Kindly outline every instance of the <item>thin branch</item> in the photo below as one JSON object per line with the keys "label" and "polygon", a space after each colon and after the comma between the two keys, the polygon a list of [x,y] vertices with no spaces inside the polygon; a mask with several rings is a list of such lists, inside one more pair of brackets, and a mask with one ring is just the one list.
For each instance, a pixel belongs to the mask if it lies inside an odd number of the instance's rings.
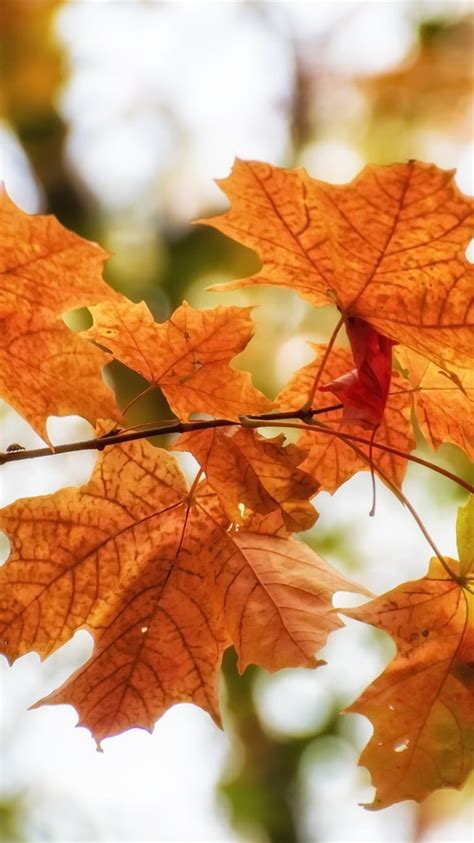
{"label": "thin branch", "polygon": [[265,419],[272,420],[294,418],[298,418],[304,421],[310,419],[315,416],[321,415],[343,409],[343,403],[338,403],[332,405],[316,409],[307,410],[303,408],[297,411],[287,411],[245,416],[245,418],[250,420],[255,419],[260,421]]}
{"label": "thin branch", "polygon": [[[223,419],[196,420],[188,422],[182,422],[171,420],[163,420],[154,425],[122,429],[90,439],[56,446],[33,449],[19,449],[0,453],[0,466],[7,463],[88,450],[96,450],[101,451],[106,447],[122,443],[161,435],[188,432],[198,430],[239,425],[243,427],[257,428],[262,427],[284,427],[323,433],[345,441],[349,445],[356,443],[370,445],[370,440],[351,434],[333,430],[317,422],[308,423],[308,419],[341,409],[341,403],[310,411],[303,410],[269,413],[253,416],[241,417],[240,421]],[[374,442],[372,447],[394,454],[423,466],[449,479],[466,489],[469,493],[474,494],[474,486],[451,472],[429,461],[385,444]],[[292,421],[294,419],[303,420],[303,423]]]}
{"label": "thin branch", "polygon": [[235,421],[222,419],[202,420],[188,422],[175,422],[163,421],[146,429],[121,431],[103,435],[91,439],[55,446],[28,450],[24,449],[0,453],[0,465],[13,462],[88,450],[96,450],[101,451],[106,447],[123,443],[166,434],[188,432],[194,430],[230,426],[239,423]]}
{"label": "thin branch", "polygon": [[[346,442],[349,446],[352,443],[360,443],[370,446],[372,441],[366,438],[351,434],[334,430],[318,423],[309,424],[295,423],[290,420],[283,425],[279,424],[275,424],[270,421],[266,423],[253,422],[253,416],[247,426],[260,427],[283,427],[307,431],[321,432]],[[385,444],[373,441],[372,447],[381,450],[385,452],[392,453],[410,461],[421,465],[451,480],[466,489],[470,494],[474,494],[474,487],[465,480],[446,469],[422,458]],[[293,417],[298,417],[299,413],[295,413]],[[377,468],[378,474],[382,473]]]}

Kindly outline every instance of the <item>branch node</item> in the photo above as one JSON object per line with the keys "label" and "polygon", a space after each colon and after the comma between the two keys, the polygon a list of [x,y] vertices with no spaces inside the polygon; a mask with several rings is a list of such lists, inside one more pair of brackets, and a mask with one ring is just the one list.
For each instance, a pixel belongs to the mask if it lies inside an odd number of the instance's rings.
{"label": "branch node", "polygon": [[247,428],[254,429],[263,426],[262,421],[257,418],[246,416],[244,415],[239,417],[239,420],[242,427]]}

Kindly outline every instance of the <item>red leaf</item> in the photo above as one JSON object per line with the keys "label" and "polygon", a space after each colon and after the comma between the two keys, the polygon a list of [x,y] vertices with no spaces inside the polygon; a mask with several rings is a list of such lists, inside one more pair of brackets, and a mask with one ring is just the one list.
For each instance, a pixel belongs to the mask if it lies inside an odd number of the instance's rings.
{"label": "red leaf", "polygon": [[329,391],[336,395],[344,404],[343,421],[356,423],[367,428],[375,428],[381,423],[391,383],[393,341],[382,335],[364,320],[353,317],[347,320],[346,328],[356,368],[326,385],[320,387],[320,391]]}

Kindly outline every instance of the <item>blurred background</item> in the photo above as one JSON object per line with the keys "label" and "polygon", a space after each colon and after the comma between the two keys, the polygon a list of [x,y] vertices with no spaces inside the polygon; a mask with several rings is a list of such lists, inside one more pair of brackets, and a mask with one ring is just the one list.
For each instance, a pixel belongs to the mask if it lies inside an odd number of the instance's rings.
{"label": "blurred background", "polygon": [[[473,20],[471,3],[460,0],[441,2],[161,2],[157,0],[0,0],[0,175],[13,199],[28,212],[53,212],[65,225],[114,252],[105,272],[108,282],[134,300],[145,299],[158,320],[166,319],[183,298],[202,308],[224,303],[263,305],[255,311],[256,337],[238,362],[271,397],[311,355],[305,341],[324,341],[335,321],[331,307],[316,312],[287,290],[251,289],[223,296],[204,291],[207,285],[250,274],[258,265],[254,254],[190,220],[226,208],[213,179],[227,175],[235,156],[306,168],[313,176],[336,183],[350,180],[366,162],[386,163],[415,158],[458,169],[457,182],[464,192],[473,193]],[[91,639],[84,631],[42,665],[34,654],[9,667],[1,663],[0,841],[207,841],[273,843],[344,841],[472,841],[473,790],[439,792],[419,806],[409,802],[372,814],[358,804],[373,801],[370,778],[356,760],[372,729],[364,717],[338,713],[381,671],[394,652],[389,638],[353,621],[332,636],[322,655],[329,663],[316,671],[292,670],[270,676],[254,668],[239,677],[232,651],[227,654],[222,678],[223,734],[203,712],[189,705],[176,706],[159,721],[152,736],[136,729],[106,742],[100,755],[86,729],[73,730],[77,717],[69,706],[27,711],[27,706],[56,686],[91,653]],[[431,551],[409,517],[385,489],[379,488],[377,517],[369,520],[370,496],[368,475],[362,472],[331,497],[323,492],[315,500],[321,518],[304,538],[338,569],[378,592],[425,573]],[[90,453],[5,466],[0,477],[0,504],[87,481],[95,459]],[[455,557],[455,513],[463,498],[456,486],[411,466],[405,488],[444,552]],[[38,437],[4,404],[0,404],[0,451],[15,440],[30,448]],[[144,387],[139,377],[114,364],[108,373],[123,406]],[[49,433],[53,442],[84,438],[91,431],[83,419],[50,419]],[[170,414],[158,393],[134,404],[127,417],[131,425]],[[473,473],[457,449],[443,445],[434,459],[465,476]],[[72,328],[86,327],[87,315],[81,312],[67,318]],[[0,534],[0,559],[6,559],[9,546]]]}

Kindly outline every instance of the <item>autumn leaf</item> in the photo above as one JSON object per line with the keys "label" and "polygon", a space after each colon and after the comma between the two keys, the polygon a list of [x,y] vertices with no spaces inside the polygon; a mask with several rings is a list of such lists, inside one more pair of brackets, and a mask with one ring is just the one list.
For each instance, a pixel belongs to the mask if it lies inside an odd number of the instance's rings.
{"label": "autumn leaf", "polygon": [[451,443],[462,449],[470,458],[474,460],[474,370],[459,369],[450,365],[450,372],[442,371],[439,367],[408,349],[396,348],[396,358],[405,371],[408,379],[400,384],[411,397],[419,426],[423,435],[432,448],[436,450],[443,443]]}
{"label": "autumn leaf", "polygon": [[186,301],[174,312],[168,322],[156,323],[145,303],[135,304],[125,299],[119,301],[107,302],[91,309],[94,319],[94,326],[82,335],[99,343],[112,351],[115,358],[141,374],[149,383],[162,389],[174,413],[181,419],[187,419],[192,412],[202,412],[235,420],[244,414],[265,412],[274,405],[252,386],[250,374],[233,369],[230,365],[231,359],[245,348],[253,334],[254,327],[250,316],[251,308],[227,307],[222,306],[209,310],[194,309]]}
{"label": "autumn leaf", "polygon": [[223,592],[227,625],[239,657],[238,666],[241,672],[250,664],[256,664],[272,672],[287,667],[317,667],[325,662],[317,661],[314,654],[325,645],[328,635],[343,625],[331,603],[335,591],[368,592],[364,589],[343,577],[304,543],[281,535],[270,535],[263,526],[262,533],[235,530],[223,545],[218,578]]}
{"label": "autumn leaf", "polygon": [[[263,267],[257,276],[227,285],[274,284],[292,288],[315,306],[337,305],[352,349],[338,348],[334,331],[329,345],[315,345],[316,359],[293,376],[276,400],[283,413],[266,414],[274,406],[233,363],[254,334],[250,307],[227,307],[199,310],[184,302],[165,323],[156,323],[144,303],[134,304],[105,286],[101,274],[106,252],[63,228],[53,217],[28,217],[3,194],[0,198],[0,391],[44,436],[47,416],[76,412],[92,420],[106,414],[94,440],[66,445],[62,452],[94,448],[100,452],[90,480],[81,487],[18,501],[0,510],[0,525],[10,545],[10,556],[0,568],[0,649],[11,662],[32,650],[45,659],[83,629],[94,638],[93,655],[61,687],[36,704],[70,704],[98,742],[135,726],[151,731],[157,719],[174,704],[191,701],[220,723],[219,674],[224,651],[234,645],[240,671],[253,664],[271,672],[288,667],[319,667],[318,652],[342,621],[332,602],[336,590],[368,595],[371,602],[343,613],[389,632],[397,645],[397,657],[348,710],[369,716],[375,732],[362,756],[378,792],[374,810],[408,798],[419,800],[440,786],[460,787],[471,769],[474,749],[473,498],[458,512],[457,537],[460,561],[433,559],[427,577],[401,585],[377,599],[347,579],[291,533],[310,528],[318,515],[309,501],[320,488],[332,492],[357,471],[373,469],[406,505],[436,552],[435,545],[410,502],[399,491],[414,442],[413,417],[432,448],[449,441],[473,455],[473,376],[472,269],[464,254],[472,227],[471,203],[453,184],[453,173],[413,161],[388,167],[368,166],[352,183],[336,187],[310,178],[304,171],[288,171],[253,162],[238,162],[223,186],[232,203],[229,212],[209,222],[259,253]],[[172,424],[173,430],[188,430],[173,447],[193,454],[199,465],[194,482],[187,483],[176,456],[147,442],[148,423],[135,430],[116,428],[119,413],[100,373],[112,356],[147,379],[150,391],[160,387],[178,419],[205,412],[208,421]],[[92,308],[94,326],[78,336],[66,328],[62,314],[83,305]],[[266,439],[253,428],[270,422],[302,428],[298,444],[286,444],[284,435]],[[27,451],[12,443],[0,463],[46,455],[50,450]],[[170,432],[169,424],[158,422],[153,432]]]}
{"label": "autumn leaf", "polygon": [[[136,565],[135,528],[123,533],[128,550],[131,575],[119,583],[118,599],[114,606],[107,608],[106,593],[96,622],[87,625],[94,634],[95,646],[91,658],[66,681],[63,686],[36,704],[71,704],[79,713],[79,724],[88,727],[97,742],[133,727],[140,727],[152,732],[156,720],[175,703],[192,702],[205,710],[220,725],[218,681],[223,652],[230,643],[221,604],[217,598],[213,562],[213,547],[225,530],[225,522],[205,490],[193,506],[184,498],[175,506],[151,515],[147,522],[146,565]],[[116,537],[112,534],[105,539],[107,545],[113,546]]]}
{"label": "autumn leaf", "polygon": [[[91,659],[47,702],[67,702],[77,707],[81,723],[91,729],[97,741],[135,725],[151,729],[157,717],[176,701],[194,701],[218,720],[217,683],[222,652],[229,642],[214,587],[210,552],[227,522],[203,496],[199,507],[189,505],[188,487],[174,456],[143,441],[112,448],[100,456],[90,482],[80,489],[64,489],[53,495],[20,501],[0,512],[0,525],[12,542],[12,554],[1,570],[0,624],[2,649],[10,660],[33,649],[44,657],[70,638],[76,629],[85,628],[95,636],[95,648]],[[31,544],[31,534],[42,537]]]}
{"label": "autumn leaf", "polygon": [[[123,576],[134,579],[154,552],[150,537],[151,525],[156,539],[164,540],[161,531],[167,532],[171,512],[186,496],[187,486],[174,457],[161,449],[152,450],[138,442],[133,448],[115,448],[100,455],[92,479],[82,488],[65,488],[51,495],[22,500],[0,510],[0,528],[12,539],[13,549],[7,564],[1,568],[0,627],[3,652],[10,660],[32,650],[45,657],[67,641],[77,628],[92,621],[102,596],[113,605]],[[128,548],[133,542],[135,551],[131,560]]]}
{"label": "autumn leaf", "polygon": [[53,216],[30,216],[20,211],[3,190],[0,197],[0,395],[29,422],[42,438],[46,438],[46,421],[49,415],[77,414],[94,423],[99,415],[120,419],[111,391],[102,380],[101,370],[110,360],[109,355],[85,342],[65,326],[62,316],[66,311],[114,298],[116,294],[102,279],[103,264],[108,255],[103,249],[67,230]]}
{"label": "autumn leaf", "polygon": [[270,513],[264,514],[253,512],[250,508],[245,507],[242,529],[248,532],[254,532],[267,535],[280,536],[285,538],[289,538],[291,534],[287,528],[284,521],[282,511],[280,508],[272,510]]}
{"label": "autumn leaf", "polygon": [[[306,450],[308,454],[300,467],[319,481],[322,490],[333,492],[356,472],[369,469],[369,447],[358,442],[356,447],[366,455],[366,460],[345,442],[314,427],[303,431],[298,439],[298,446]],[[385,444],[408,453],[413,450],[415,443],[411,425],[410,397],[400,387],[402,376],[394,370],[392,377],[392,391],[389,396],[383,417],[374,439],[377,444]],[[306,366],[296,372],[274,401],[283,410],[299,409],[305,404],[327,347],[323,344],[310,344],[316,352],[316,358]],[[373,462],[375,469],[380,469],[395,485],[400,486],[405,475],[407,462],[405,458],[379,449],[373,449]],[[334,381],[345,374],[353,363],[351,353],[348,349],[333,347],[324,369],[324,380]],[[324,423],[331,429],[342,433],[346,432],[367,438],[367,432],[352,423],[349,431],[343,424],[344,413],[335,410]],[[326,394],[317,390],[313,403],[314,410],[328,405]],[[318,418],[325,419],[324,415]]]}
{"label": "autumn leaf", "polygon": [[32,650],[44,657],[69,640],[78,628],[90,631],[96,641],[91,658],[62,687],[41,702],[74,704],[82,724],[91,730],[97,741],[135,726],[151,730],[156,719],[173,703],[191,701],[205,709],[219,723],[217,683],[223,650],[232,642],[237,648],[241,668],[252,661],[272,671],[282,666],[316,665],[315,651],[340,623],[330,601],[335,590],[359,590],[302,543],[283,537],[255,531],[229,530],[229,521],[207,481],[189,491],[174,456],[141,440],[115,446],[101,453],[91,480],[84,487],[64,489],[52,495],[21,500],[0,511],[0,526],[11,542],[11,556],[0,569],[0,647],[10,661]]}
{"label": "autumn leaf", "polygon": [[217,494],[230,520],[238,524],[242,523],[240,505],[244,504],[257,513],[267,514],[277,509],[281,511],[284,523],[289,532],[309,529],[315,522],[317,514],[309,499],[318,491],[319,483],[297,467],[304,460],[305,453],[292,444],[284,446],[284,434],[268,440],[251,429],[236,429],[215,428],[183,434],[174,445],[174,449],[191,452],[205,472],[210,485]]}
{"label": "autumn leaf", "polygon": [[358,317],[368,322],[381,334],[412,349],[445,367],[449,363],[466,368],[474,364],[472,307],[473,270],[464,253],[473,233],[472,201],[462,195],[453,182],[454,171],[444,171],[433,165],[414,161],[386,166],[368,165],[350,184],[332,185],[310,178],[304,170],[287,170],[256,162],[236,160],[231,176],[218,182],[231,202],[231,209],[221,216],[201,220],[256,251],[262,260],[262,270],[255,276],[212,288],[232,289],[253,284],[267,284],[288,287],[317,307],[334,301],[345,316]]}
{"label": "autumn leaf", "polygon": [[458,511],[457,524],[457,544],[460,563],[460,575],[467,577],[474,566],[474,495],[470,495],[469,499],[464,507],[460,507]]}
{"label": "autumn leaf", "polygon": [[254,284],[261,284],[290,287],[316,307],[331,303],[329,291],[335,288],[335,283],[327,231],[318,206],[318,182],[312,179],[303,169],[289,170],[262,163],[237,159],[229,177],[215,181],[231,202],[231,209],[223,215],[197,221],[210,225],[248,247],[254,249],[262,260],[262,270],[256,276],[211,287],[217,290],[230,290]]}
{"label": "autumn leaf", "polygon": [[356,422],[362,427],[372,429],[378,427],[383,418],[392,376],[392,350],[393,342],[380,334],[362,319],[350,318],[346,321],[346,330],[350,342],[356,368],[319,387],[321,391],[331,391],[344,404],[343,423]]}
{"label": "autumn leaf", "polygon": [[[473,703],[474,681],[474,601],[472,593],[461,586],[448,575],[436,557],[431,563],[427,578],[403,584],[357,609],[344,610],[344,614],[383,629],[393,637],[397,646],[397,654],[383,673],[346,711],[367,715],[374,727],[374,733],[360,760],[360,764],[368,768],[377,791],[374,803],[366,807],[379,809],[405,799],[421,800],[439,787],[461,787],[473,766],[474,748],[474,708]],[[447,560],[452,569],[458,569],[455,560]]]}

